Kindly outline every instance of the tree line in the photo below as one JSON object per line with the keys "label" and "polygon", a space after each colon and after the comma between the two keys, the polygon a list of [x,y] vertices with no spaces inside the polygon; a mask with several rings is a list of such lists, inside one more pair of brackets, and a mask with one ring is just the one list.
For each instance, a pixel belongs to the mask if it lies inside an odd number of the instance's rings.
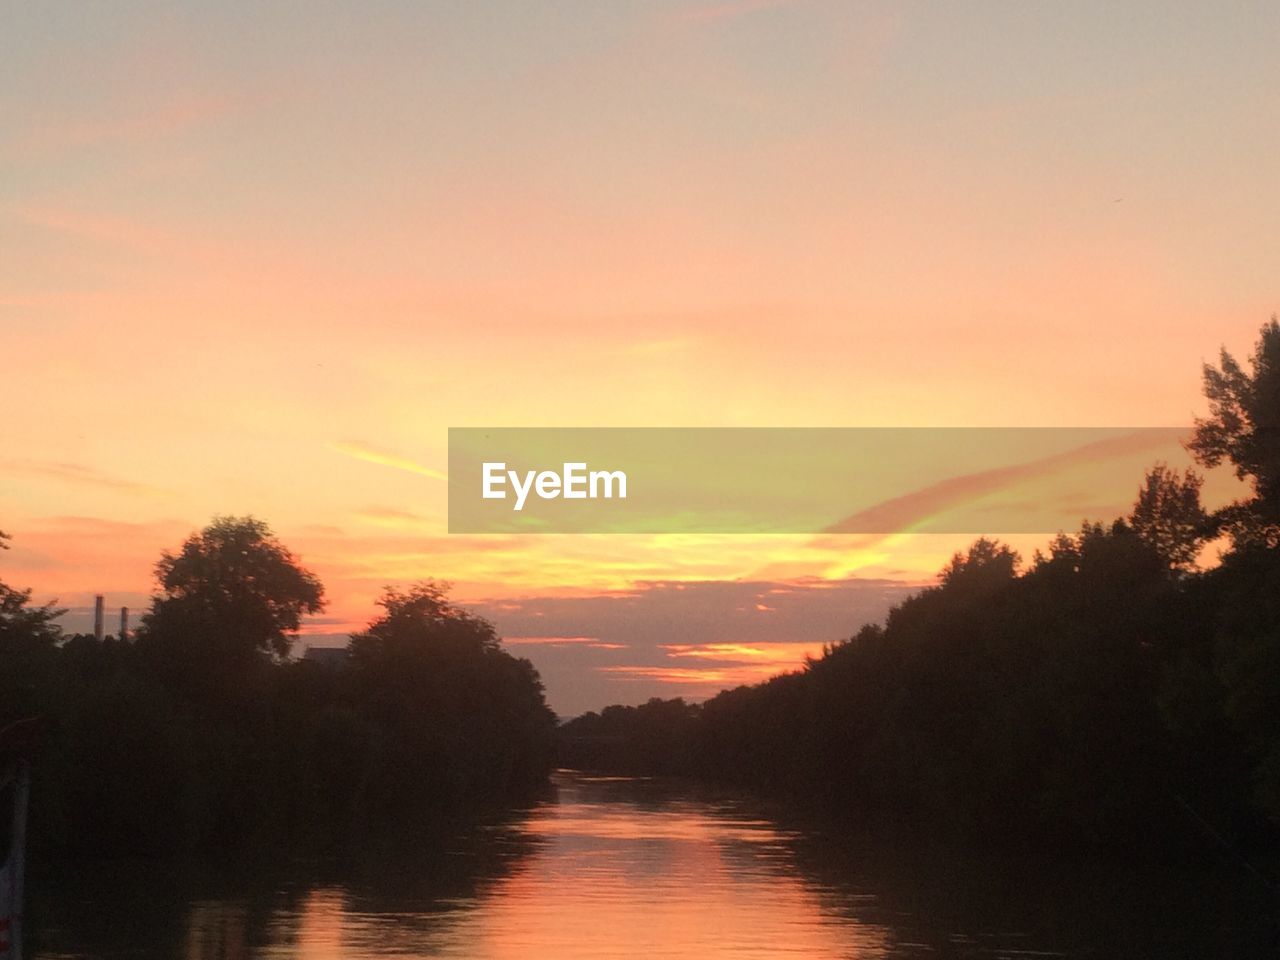
{"label": "tree line", "polygon": [[[1252,491],[1245,499],[1212,513],[1201,506],[1201,475],[1157,465],[1144,477],[1131,515],[1060,534],[1027,562],[1006,546],[985,537],[951,559],[934,585],[894,607],[883,624],[868,624],[795,672],[723,692],[700,705],[658,698],[638,707],[613,706],[571,720],[560,728],[561,757],[568,765],[630,773],[696,775],[818,798],[863,820],[888,821],[972,837],[1114,846],[1166,847],[1184,836],[1239,851],[1275,851],[1280,832],[1280,328],[1274,319],[1263,327],[1248,369],[1226,351],[1202,372],[1210,415],[1198,421],[1187,447],[1203,467],[1229,464]],[[1223,550],[1218,561],[1198,566],[1211,545]]]}
{"label": "tree line", "polygon": [[[1280,324],[1265,324],[1247,368],[1226,352],[1203,372],[1210,416],[1198,421],[1188,447],[1202,466],[1232,465],[1251,495],[1212,513],[1200,504],[1201,476],[1157,465],[1145,476],[1130,516],[1060,534],[1027,562],[1003,544],[983,538],[951,559],[937,582],[792,673],[723,692],[700,706],[670,699],[588,713],[557,728],[535,668],[504,650],[492,625],[449,602],[445,585],[429,581],[381,595],[381,613],[333,665],[289,656],[303,617],[324,609],[324,587],[260,520],[220,517],[156,564],[157,591],[135,637],[102,640],[61,632],[56,607],[32,605],[30,592],[0,583],[0,723],[38,715],[46,729],[32,787],[32,840],[36,848],[67,855],[172,852],[274,842],[325,843],[398,824],[431,825],[466,807],[508,800],[543,783],[557,758],[566,765],[635,773],[694,775],[818,798],[855,816],[972,835],[1103,844],[1159,844],[1196,830],[1236,849],[1260,849],[1280,837]],[[1221,558],[1203,568],[1198,564],[1211,543],[1222,546]]]}
{"label": "tree line", "polygon": [[62,610],[31,605],[30,592],[0,584],[0,722],[39,716],[44,727],[32,785],[31,828],[33,846],[52,855],[156,855],[267,844],[321,846],[403,825],[432,828],[475,806],[509,801],[546,781],[553,758],[555,721],[532,663],[505,652],[491,624],[450,603],[444,584],[429,581],[383,592],[380,616],[350,640],[340,663],[327,664],[288,656],[303,615],[323,609],[323,586],[260,520],[218,518],[156,564],[157,595],[133,638],[64,635],[56,623]]}

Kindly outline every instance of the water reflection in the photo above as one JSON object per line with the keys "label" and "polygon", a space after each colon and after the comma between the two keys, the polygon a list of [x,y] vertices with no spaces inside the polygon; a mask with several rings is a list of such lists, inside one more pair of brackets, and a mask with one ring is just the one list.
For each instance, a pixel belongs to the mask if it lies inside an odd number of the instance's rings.
{"label": "water reflection", "polygon": [[885,843],[860,845],[757,803],[660,782],[561,774],[555,797],[501,821],[459,832],[448,842],[393,843],[342,863],[241,864],[197,870],[121,864],[76,869],[40,885],[31,905],[40,958],[172,957],[196,960],[458,957],[470,960],[612,958],[803,958],[1125,956],[1268,956],[1276,933],[1274,904],[1265,890],[1167,873],[1087,873],[1039,864],[988,864]]}
{"label": "water reflection", "polygon": [[573,778],[561,783],[559,802],[538,809],[527,824],[530,831],[546,839],[544,847],[497,887],[492,904],[464,919],[458,929],[457,950],[443,955],[497,958],[734,957],[868,957],[885,955],[887,931],[846,918],[834,918],[819,894],[798,876],[789,846],[790,837],[768,820],[748,816],[739,808],[672,796],[668,787],[632,781]]}

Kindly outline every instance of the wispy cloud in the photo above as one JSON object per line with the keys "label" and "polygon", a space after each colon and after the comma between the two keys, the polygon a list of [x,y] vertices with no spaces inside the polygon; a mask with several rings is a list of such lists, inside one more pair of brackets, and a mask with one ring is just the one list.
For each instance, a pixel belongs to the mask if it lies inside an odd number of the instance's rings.
{"label": "wispy cloud", "polygon": [[412,511],[388,507],[372,506],[361,511],[359,515],[363,518],[392,521],[422,521],[426,518]]}
{"label": "wispy cloud", "polygon": [[597,666],[595,671],[611,675],[615,679],[636,681],[643,680],[654,680],[666,683],[706,685],[731,683],[730,672],[723,670],[692,668],[628,665]]}
{"label": "wispy cloud", "polygon": [[[970,507],[995,493],[1006,493],[1022,484],[1067,474],[1072,468],[1114,462],[1126,463],[1136,453],[1169,455],[1180,451],[1169,429],[1151,428],[1097,440],[1066,451],[1014,464],[952,477],[900,496],[886,500],[844,518],[823,531],[828,534],[865,533],[888,535],[929,529],[928,522],[958,509]],[[1059,503],[1070,509],[1078,505],[1070,489],[1061,487],[1043,491],[1032,501],[1008,496],[994,522],[1021,520],[1013,515],[1020,508],[1030,510],[1036,519],[1052,518]],[[1112,509],[1121,509],[1126,505],[1118,504]],[[1126,472],[1125,488],[1129,485]]]}
{"label": "wispy cloud", "polygon": [[609,675],[614,679],[632,681],[656,681],[673,684],[694,686],[704,688],[702,692],[710,693],[733,686],[758,682],[781,672],[776,664],[750,666],[696,667],[625,665],[597,666],[595,670]]}
{"label": "wispy cloud", "polygon": [[336,442],[329,444],[329,449],[355,459],[401,470],[438,480],[447,480],[447,474],[404,457],[376,450],[361,443],[351,442]]}
{"label": "wispy cloud", "polygon": [[748,644],[728,643],[694,644],[663,644],[660,648],[671,658],[688,658],[729,663],[749,664],[754,663],[782,664],[796,666],[803,662],[806,656],[813,656],[820,653],[822,644],[814,643],[761,642]]}
{"label": "wispy cloud", "polygon": [[149,485],[113,476],[85,465],[67,462],[7,458],[0,460],[0,473],[43,479],[48,479],[145,496],[158,496],[162,491]]}
{"label": "wispy cloud", "polygon": [[606,650],[620,650],[629,648],[627,644],[605,642],[596,637],[584,636],[565,637],[547,636],[521,636],[519,637],[504,637],[502,642],[506,645],[525,646],[544,646],[555,647],[572,646]]}
{"label": "wispy cloud", "polygon": [[[570,596],[524,596],[463,603],[469,609],[492,620],[506,643],[536,664],[555,710],[569,715],[612,702],[635,702],[653,696],[671,696],[676,688],[685,696],[706,697],[728,686],[759,682],[779,673],[804,667],[806,657],[819,655],[824,645],[850,636],[862,623],[880,621],[891,606],[916,588],[884,580],[850,580],[835,582],[810,579],[781,582],[693,581],[642,581],[625,590]],[[764,596],[775,609],[763,614],[756,606]]]}
{"label": "wispy cloud", "polygon": [[443,518],[426,516],[412,511],[395,508],[374,506],[363,509],[354,515],[355,519],[370,526],[388,530],[405,532],[416,531],[427,533],[435,533],[444,529],[446,524]]}

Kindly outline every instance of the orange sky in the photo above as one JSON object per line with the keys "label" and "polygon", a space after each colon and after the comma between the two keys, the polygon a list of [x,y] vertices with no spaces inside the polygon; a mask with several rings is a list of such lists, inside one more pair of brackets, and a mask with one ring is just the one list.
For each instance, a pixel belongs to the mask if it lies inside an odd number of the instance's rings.
{"label": "orange sky", "polygon": [[[767,581],[775,571],[920,583],[966,538],[892,538],[833,559],[797,538],[459,538],[446,535],[443,473],[448,426],[1178,425],[1201,410],[1197,368],[1223,343],[1242,353],[1276,307],[1280,64],[1274,54],[1280,15],[1272,5],[1109,4],[936,6],[732,0],[725,3],[389,5],[262,6],[253,16],[178,5],[26,5],[8,11],[0,35],[0,343],[0,527],[15,535],[0,576],[79,608],[97,591],[139,607],[157,554],[218,513],[260,515],[326,580],[332,607],[311,630],[336,634],[369,617],[378,586],[428,576],[452,580],[514,636],[566,636],[567,612],[540,634],[497,608],[503,600],[654,592],[643,583]],[[563,709],[716,685],[752,675],[763,655],[705,665],[707,683],[677,682],[697,665],[660,645],[732,643],[735,638],[677,635],[657,609],[626,639],[636,656],[560,662],[565,644],[525,645]],[[841,620],[799,617],[772,630],[776,663],[850,631],[887,601],[875,591]]]}

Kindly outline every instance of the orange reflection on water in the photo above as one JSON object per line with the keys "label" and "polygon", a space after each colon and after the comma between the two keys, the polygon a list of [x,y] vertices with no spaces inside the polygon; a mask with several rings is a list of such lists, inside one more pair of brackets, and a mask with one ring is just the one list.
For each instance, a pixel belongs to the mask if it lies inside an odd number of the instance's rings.
{"label": "orange reflection on water", "polygon": [[546,838],[545,847],[517,874],[497,886],[490,906],[466,921],[475,956],[498,958],[608,958],[657,957],[688,958],[845,957],[882,955],[886,942],[882,931],[833,918],[824,909],[820,894],[797,875],[787,845],[788,837],[769,823],[700,802],[648,803],[642,788],[629,798],[627,783],[613,790],[599,781],[572,779],[561,783],[559,803],[539,810],[528,828]]}
{"label": "orange reflection on water", "polygon": [[291,933],[269,955],[315,960],[361,957],[456,957],[471,960],[556,960],[646,958],[750,960],[781,957],[826,958],[882,957],[888,953],[888,936],[882,928],[854,921],[825,900],[823,891],[802,879],[791,859],[787,835],[772,824],[708,802],[655,799],[643,781],[560,776],[558,801],[538,807],[521,830],[536,841],[533,853],[476,897],[436,906],[434,911],[380,908],[363,912],[359,901],[332,891],[315,891],[304,900]]}

